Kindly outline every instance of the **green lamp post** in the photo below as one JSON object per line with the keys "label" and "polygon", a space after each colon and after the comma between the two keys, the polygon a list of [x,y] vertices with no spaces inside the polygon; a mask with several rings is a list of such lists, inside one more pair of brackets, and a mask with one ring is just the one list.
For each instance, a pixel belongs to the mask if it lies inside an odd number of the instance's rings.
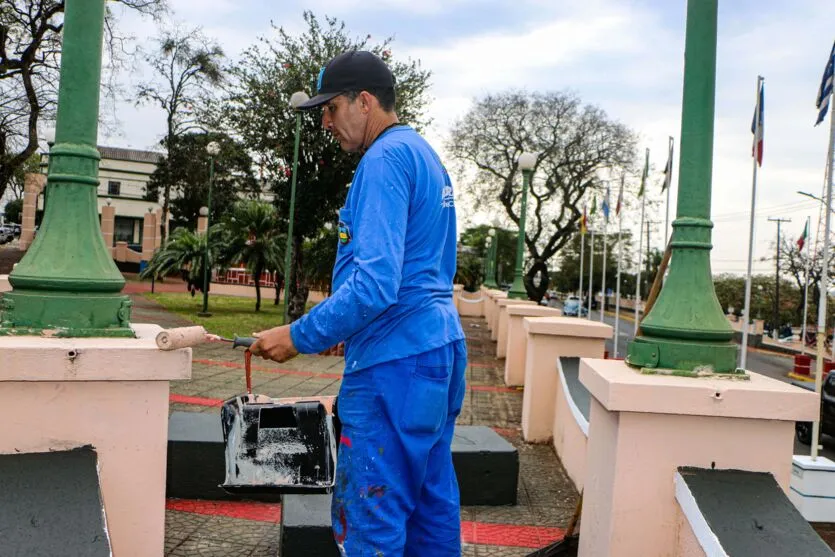
{"label": "green lamp post", "polygon": [[284,273],[285,278],[284,297],[284,323],[289,324],[289,287],[291,283],[291,271],[293,231],[295,208],[295,198],[300,137],[302,112],[298,110],[298,106],[307,101],[309,97],[304,91],[297,91],[291,95],[290,102],[291,107],[296,111],[296,119],[293,161],[291,183],[291,193],[290,200],[288,234],[286,243]]}
{"label": "green lamp post", "polygon": [[484,243],[484,250],[483,263],[482,267],[484,278],[483,283],[486,288],[488,285],[488,278],[490,271],[491,238],[487,237]]}
{"label": "green lamp post", "polygon": [[523,267],[525,244],[525,231],[526,215],[527,193],[529,186],[531,176],[536,163],[536,155],[525,152],[520,155],[517,162],[519,167],[522,171],[523,177],[523,185],[520,212],[518,237],[517,242],[516,264],[513,283],[508,294],[508,298],[515,299],[527,299],[528,297],[524,284],[523,277]]}
{"label": "green lamp post", "polygon": [[489,249],[487,255],[487,271],[486,278],[484,283],[487,288],[494,289],[498,287],[495,279],[496,271],[496,257],[498,246],[498,241],[495,228],[488,229],[488,239],[490,243]]}
{"label": "green lamp post", "polygon": [[710,370],[721,373],[735,372],[737,346],[731,341],[733,332],[721,308],[715,293],[710,269],[711,231],[713,225],[710,219],[711,185],[714,120],[718,0],[689,0],[687,10],[679,185],[676,219],[673,224],[672,256],[668,276],[655,303],[640,325],[640,334],[629,344],[626,362],[631,365],[642,368],[665,368],[687,374],[695,370]]}
{"label": "green lamp post", "polygon": [[[212,314],[208,311],[209,289],[209,283],[210,271],[212,266],[210,258],[209,235],[210,217],[212,198],[212,192],[214,177],[214,161],[220,151],[220,146],[218,142],[212,141],[206,147],[206,151],[210,158],[208,193],[207,206],[205,207],[206,227],[205,236],[203,276],[203,302],[202,311],[198,312],[198,316],[205,317],[210,317]],[[200,208],[201,216],[204,208]]]}
{"label": "green lamp post", "polygon": [[97,140],[105,0],[69,0],[65,7],[55,143],[50,149],[46,208],[43,221],[33,244],[8,278],[14,290],[4,295],[0,319],[0,335],[33,335],[76,337],[92,336],[134,337],[130,324],[131,302],[121,291],[125,282],[106,247],[101,233],[97,210],[98,168],[100,157]]}

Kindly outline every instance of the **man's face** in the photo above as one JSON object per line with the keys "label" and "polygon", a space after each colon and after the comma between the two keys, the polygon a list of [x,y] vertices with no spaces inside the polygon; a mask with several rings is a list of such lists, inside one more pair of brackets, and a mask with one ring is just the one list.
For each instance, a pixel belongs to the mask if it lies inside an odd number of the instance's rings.
{"label": "man's face", "polygon": [[323,106],[322,123],[323,128],[331,132],[333,136],[339,143],[343,151],[350,152],[357,152],[363,147],[368,116],[368,111],[363,109],[364,101],[362,95],[351,101],[344,95],[338,95]]}

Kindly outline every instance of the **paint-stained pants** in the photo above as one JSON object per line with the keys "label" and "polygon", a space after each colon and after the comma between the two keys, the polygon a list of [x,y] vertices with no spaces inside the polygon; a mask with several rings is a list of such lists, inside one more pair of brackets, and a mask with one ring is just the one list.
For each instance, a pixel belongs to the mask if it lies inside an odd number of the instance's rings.
{"label": "paint-stained pants", "polygon": [[467,358],[465,341],[458,341],[419,355],[386,363],[345,375],[338,398],[338,411],[342,427],[332,507],[332,520],[334,536],[343,556],[428,557],[461,556],[460,537],[459,492],[451,455],[451,445],[455,421],[460,412],[463,399]]}

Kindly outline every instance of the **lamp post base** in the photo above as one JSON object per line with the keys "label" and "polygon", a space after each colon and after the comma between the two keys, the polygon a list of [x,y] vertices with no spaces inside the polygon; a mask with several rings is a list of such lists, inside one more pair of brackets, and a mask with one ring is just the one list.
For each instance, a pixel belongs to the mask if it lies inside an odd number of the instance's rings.
{"label": "lamp post base", "polygon": [[[112,337],[135,338],[134,332],[130,327],[131,302],[128,296],[117,293],[78,293],[74,292],[17,289],[6,293],[0,303],[0,336],[35,335],[53,337]],[[50,324],[46,328],[43,323]]]}
{"label": "lamp post base", "polygon": [[628,346],[626,361],[630,366],[642,368],[657,368],[690,371],[701,369],[709,370],[715,373],[732,373],[736,371],[737,355],[737,346],[733,341],[721,342],[714,341],[678,340],[666,338],[646,336],[638,336]]}
{"label": "lamp post base", "polygon": [[207,311],[205,312],[202,311],[197,313],[197,316],[202,317],[210,317],[213,315],[212,313]]}

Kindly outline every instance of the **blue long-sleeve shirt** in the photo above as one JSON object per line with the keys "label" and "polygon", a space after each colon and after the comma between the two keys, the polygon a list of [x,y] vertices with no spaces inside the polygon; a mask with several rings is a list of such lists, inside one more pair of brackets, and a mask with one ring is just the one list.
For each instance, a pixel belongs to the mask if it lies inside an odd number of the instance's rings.
{"label": "blue long-sleeve shirt", "polygon": [[355,173],[344,207],[340,211],[338,252],[334,267],[332,294],[291,326],[291,338],[300,353],[317,353],[345,340],[346,374],[377,364],[418,354],[465,337],[453,301],[452,283],[456,270],[456,220],[453,190],[449,176],[438,156],[425,140],[409,126],[397,126],[382,133],[363,156]]}

